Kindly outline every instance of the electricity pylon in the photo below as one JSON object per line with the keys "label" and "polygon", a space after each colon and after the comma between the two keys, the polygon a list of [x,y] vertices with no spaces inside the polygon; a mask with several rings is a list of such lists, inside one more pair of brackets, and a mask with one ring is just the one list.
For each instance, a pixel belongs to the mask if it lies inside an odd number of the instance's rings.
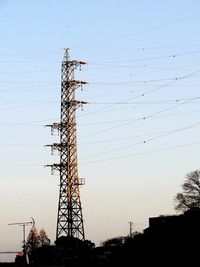
{"label": "electricity pylon", "polygon": [[79,186],[84,184],[84,178],[80,179],[78,175],[77,147],[76,124],[76,109],[87,102],[81,101],[77,101],[75,98],[75,93],[76,89],[88,83],[83,81],[75,80],[74,75],[75,70],[79,67],[79,68],[86,63],[82,61],[70,60],[69,49],[65,49],[64,56],[61,68],[61,106],[60,123],[54,123],[51,125],[46,125],[51,127],[51,132],[58,130],[60,137],[60,143],[54,143],[51,147],[52,152],[58,149],[60,156],[60,163],[46,166],[50,166],[53,174],[54,170],[59,171],[60,176],[59,195],[57,222],[56,239],[61,236],[75,237],[81,240],[85,240],[84,228],[80,194]]}

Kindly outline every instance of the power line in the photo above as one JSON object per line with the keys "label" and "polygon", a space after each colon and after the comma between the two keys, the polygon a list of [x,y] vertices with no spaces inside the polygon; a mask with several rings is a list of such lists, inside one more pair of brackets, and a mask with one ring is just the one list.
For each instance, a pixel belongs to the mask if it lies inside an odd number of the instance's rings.
{"label": "power line", "polygon": [[102,162],[115,160],[119,159],[132,157],[137,156],[153,153],[174,149],[178,149],[184,147],[190,146],[198,144],[200,144],[200,140],[198,140],[198,141],[190,143],[180,144],[182,145],[170,146],[161,148],[147,151],[143,152],[133,153],[135,154],[129,154],[121,156],[109,158],[107,158],[100,160],[88,161],[80,163],[82,165],[87,164],[98,163]]}
{"label": "power line", "polygon": [[199,44],[192,44],[188,45],[182,45],[164,46],[155,46],[147,47],[143,46],[136,48],[117,48],[97,49],[93,50],[93,49],[88,50],[84,49],[84,50],[71,49],[77,52],[92,53],[96,53],[101,52],[105,53],[106,52],[116,52],[123,51],[121,52],[128,51],[137,51],[154,50],[167,49],[171,48],[175,48],[192,47],[199,47]]}
{"label": "power line", "polygon": [[189,77],[195,77],[200,75],[198,74],[199,75],[194,75],[194,74],[199,72],[200,70],[200,69],[198,70],[197,70],[187,75],[177,77],[173,77],[157,79],[144,80],[130,81],[120,81],[104,82],[93,82],[89,83],[92,84],[99,85],[97,84],[104,85],[125,85],[138,84],[142,84],[154,82],[167,81],[175,81],[183,79]]}
{"label": "power line", "polygon": [[[200,72],[200,69],[197,70],[191,73],[181,76],[178,77],[173,79],[173,80],[168,83],[165,84],[149,90],[144,93],[141,93],[137,95],[132,97],[125,100],[123,101],[129,101],[137,98],[146,96],[146,95],[161,89],[169,86],[179,81],[190,77],[194,75],[195,74]],[[92,115],[98,112],[106,109],[110,109],[110,107],[115,107],[113,106],[118,105],[119,101],[118,103],[112,105],[112,106],[105,108],[107,107],[105,107],[98,109],[95,111],[82,115],[81,117],[86,117],[84,116]]]}
{"label": "power line", "polygon": [[133,105],[131,104],[138,105],[147,105],[151,104],[149,105],[159,104],[163,104],[167,103],[166,104],[170,103],[179,102],[186,100],[192,99],[195,97],[190,97],[192,98],[183,98],[171,99],[159,100],[155,100],[140,102],[122,102],[124,101],[120,102],[89,102],[89,104],[102,105],[116,105],[114,104],[123,105]]}
{"label": "power line", "polygon": [[7,83],[5,84],[10,83],[16,83],[14,84],[19,83],[30,83],[28,84],[33,83],[33,84],[37,83],[35,84],[40,83],[46,83],[44,84],[49,83],[51,84],[52,83],[58,82],[56,80],[52,81],[47,80],[49,81],[43,81],[39,80],[41,81],[38,81],[34,80],[36,81],[32,80],[33,81],[29,80],[31,81],[26,80],[18,81],[20,80],[12,81],[14,80],[10,81],[11,80],[7,81],[9,80],[3,80],[1,81],[0,82],[1,83]]}
{"label": "power line", "polygon": [[[194,97],[190,97],[185,98],[167,99],[159,100],[155,100],[139,102],[124,102],[126,101],[118,102],[92,102],[94,101],[87,102],[87,104],[94,105],[116,105],[114,104],[121,105],[128,105],[132,104],[137,105],[161,104],[165,103],[178,102],[185,100],[188,100],[194,98]],[[56,104],[60,102],[58,101],[2,101],[1,103],[0,101],[0,105],[3,104],[24,104],[36,105],[51,104]]]}
{"label": "power line", "polygon": [[21,163],[0,163],[0,166],[7,166],[5,167],[10,166],[23,167],[21,166],[26,167],[44,167],[44,165],[38,164],[33,164],[29,163],[31,164],[27,163],[29,164]]}
{"label": "power line", "polygon": [[29,147],[43,147],[43,144],[22,144],[18,143],[20,144],[14,143],[0,143],[0,146],[17,146],[22,147],[20,146]]}
{"label": "power line", "polygon": [[[192,43],[194,44],[190,44],[182,45],[184,44],[169,46],[151,46],[149,47],[143,46],[135,48],[115,48],[109,49],[111,48],[99,49],[91,49],[87,50],[87,49],[82,50],[78,49],[71,49],[72,51],[88,53],[89,52],[94,53],[98,52],[102,52],[104,53],[108,51],[108,52],[131,51],[136,51],[155,50],[163,49],[176,48],[195,47],[199,47],[199,44],[196,44]],[[39,55],[41,58],[41,54],[42,56],[49,55],[60,55],[62,54],[58,51],[47,52],[46,50],[42,52],[15,52],[11,53],[3,52],[0,53],[0,57],[5,56],[20,56]],[[200,16],[199,14],[198,16]]]}
{"label": "power line", "polygon": [[190,51],[182,53],[177,54],[173,54],[164,56],[150,57],[150,58],[134,59],[125,60],[115,61],[105,61],[89,63],[92,65],[95,64],[95,65],[102,64],[108,64],[119,63],[136,62],[141,61],[156,60],[168,58],[174,58],[182,56],[189,55],[193,54],[200,53],[200,50],[193,50],[195,51]]}
{"label": "power line", "polygon": [[[151,135],[164,134],[164,135],[170,132],[175,131],[176,130],[172,130],[170,131],[162,131],[154,132],[143,134],[132,136],[128,136],[116,138],[100,140],[94,141],[92,142],[80,143],[79,146],[84,145],[91,145],[101,143],[109,143],[122,140],[124,141],[125,140],[133,139],[149,136]],[[195,124],[192,128],[198,127],[199,124],[198,123],[195,127]],[[144,140],[140,143],[144,143],[145,140]],[[146,141],[147,143],[147,140]]]}
{"label": "power line", "polygon": [[48,72],[56,72],[56,69],[52,69],[54,70],[28,70],[24,71],[26,70],[20,71],[0,71],[1,74],[16,74],[23,73],[21,74],[26,73],[39,73],[43,72],[41,73]]}
{"label": "power line", "polygon": [[[86,123],[82,124],[83,123],[79,124],[78,125],[82,127],[83,126],[94,125],[109,124],[113,123],[126,122],[132,122],[133,120],[133,119],[121,119],[123,120],[109,120],[97,122]],[[197,111],[180,112],[167,114],[157,115],[159,116],[155,116],[152,118],[168,117],[180,115],[194,113],[199,113],[200,111],[200,110],[195,110]],[[134,118],[134,121],[135,120],[140,118]]]}
{"label": "power line", "polygon": [[[33,121],[21,123],[14,123],[0,122],[0,127],[37,127],[43,127],[45,122],[50,120],[45,120],[41,121]],[[132,122],[133,120],[134,119],[124,119],[120,120],[111,120],[96,122],[87,123],[81,124],[77,124],[82,127],[83,126],[94,125],[107,124],[123,122]],[[181,115],[193,113],[199,113],[200,111],[200,110],[195,110],[191,111],[185,112],[180,112],[168,114],[164,114],[152,117],[155,118],[168,117]],[[34,123],[39,123],[37,122],[43,122],[43,124],[36,124]],[[140,118],[135,118],[134,120],[139,119]],[[87,143],[85,144],[91,144],[91,142]],[[56,119],[52,120],[53,121]],[[80,145],[82,145],[81,143]]]}
{"label": "power line", "polygon": [[175,20],[174,20],[170,22],[165,23],[150,27],[130,33],[125,34],[116,36],[111,38],[98,41],[94,42],[91,42],[87,44],[82,44],[81,47],[86,46],[92,44],[96,44],[108,42],[123,38],[124,38],[135,35],[147,32],[158,29],[169,26],[170,25],[176,24],[193,19],[200,17],[200,14],[196,14],[196,15],[191,16]]}
{"label": "power line", "polygon": [[142,144],[146,144],[148,142],[163,138],[164,137],[168,136],[172,134],[186,130],[187,130],[196,126],[200,125],[200,122],[196,122],[198,123],[191,124],[182,128],[179,128],[162,134],[155,137],[152,137],[142,141],[136,142],[138,143],[131,144],[124,146],[119,147],[114,149],[105,151],[106,152],[97,153],[87,157],[84,157],[85,159],[103,155],[106,154],[114,152],[128,148],[138,145]]}
{"label": "power line", "polygon": [[91,136],[99,134],[110,131],[111,130],[113,130],[123,126],[125,126],[135,123],[139,121],[145,120],[147,119],[155,116],[168,111],[179,107],[180,106],[187,104],[195,100],[200,99],[200,97],[196,97],[194,98],[181,103],[177,103],[177,104],[172,106],[168,108],[163,109],[159,111],[152,113],[146,116],[144,116],[129,122],[115,126],[102,130],[99,131],[92,134],[87,135],[82,137],[83,138],[91,137]]}
{"label": "power line", "polygon": [[[125,140],[139,138],[151,135],[164,134],[168,133],[172,131],[176,131],[177,130],[172,130],[170,131],[165,131],[151,132],[149,133],[132,136],[127,136],[116,138],[100,140],[95,141],[91,142],[80,143],[79,146],[88,145],[92,145],[100,143],[108,143],[123,140]],[[27,147],[41,147],[41,149],[44,145],[45,144],[40,144],[22,143],[0,143],[0,146],[17,146],[22,147],[20,146]],[[21,125],[16,124],[10,125],[13,126],[31,126],[27,124],[29,123]],[[190,112],[184,112],[182,113],[176,113],[171,115],[173,115],[186,114]],[[118,121],[108,121],[107,123],[116,122],[120,122]],[[40,125],[30,125],[33,126],[43,126],[42,124]],[[129,120],[120,120],[123,121],[131,121]],[[97,123],[91,123],[92,125],[95,124],[99,124]],[[196,112],[200,112],[200,111],[193,111]],[[105,123],[106,122],[103,122],[101,123]],[[194,124],[193,129],[195,126]],[[143,140],[142,143],[144,142]],[[89,125],[88,123],[87,125]],[[4,125],[3,127],[5,127]]]}
{"label": "power line", "polygon": [[[156,60],[168,58],[174,58],[188,55],[200,53],[200,50],[193,50],[189,51],[180,53],[176,53],[168,55],[161,56],[151,57],[136,59],[123,60],[113,61],[103,61],[89,62],[90,65],[102,65],[118,63],[136,62],[143,61]],[[29,64],[36,63],[41,63],[56,64],[59,62],[55,61],[43,61],[25,60],[1,60],[0,64],[1,63],[28,63],[26,64],[31,63]],[[24,71],[27,72],[40,72],[40,71]],[[41,71],[43,72],[50,72],[45,70],[46,71]],[[140,49],[143,50],[145,49]],[[18,73],[20,72],[15,72]],[[51,69],[50,71],[52,71]]]}

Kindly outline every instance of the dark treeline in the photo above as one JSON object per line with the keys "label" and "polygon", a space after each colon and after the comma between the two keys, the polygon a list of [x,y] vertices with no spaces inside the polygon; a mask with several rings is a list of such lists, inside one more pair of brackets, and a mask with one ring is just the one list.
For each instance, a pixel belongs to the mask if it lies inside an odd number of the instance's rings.
{"label": "dark treeline", "polygon": [[[81,241],[75,238],[61,237],[55,242],[55,245],[45,245],[32,250],[29,257],[29,264],[33,266],[50,266],[79,267],[84,266],[93,267],[100,266],[104,267],[113,266],[124,266],[122,267],[131,266],[139,267],[144,266],[154,267],[185,266],[199,266],[200,215],[200,209],[190,209],[181,215],[161,216],[153,218],[149,218],[149,227],[144,229],[143,233],[134,233],[133,236],[119,237],[107,240],[99,247],[95,247],[95,244],[90,241]],[[26,265],[26,259],[22,256],[17,256],[15,264],[18,267]]]}

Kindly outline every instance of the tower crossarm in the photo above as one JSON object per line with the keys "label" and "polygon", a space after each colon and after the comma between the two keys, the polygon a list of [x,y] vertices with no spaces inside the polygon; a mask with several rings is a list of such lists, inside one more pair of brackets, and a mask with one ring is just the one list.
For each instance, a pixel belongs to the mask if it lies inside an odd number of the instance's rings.
{"label": "tower crossarm", "polygon": [[[51,169],[51,173],[54,174],[55,172],[59,172],[63,169],[61,168],[67,167],[63,164],[57,163],[58,164],[54,163],[56,164],[46,165],[44,166],[46,167],[50,167]],[[75,177],[74,182],[73,180],[73,185],[76,186],[81,186],[85,185],[85,178],[83,178]]]}
{"label": "tower crossarm", "polygon": [[48,145],[44,146],[46,147],[50,147],[51,149],[51,153],[54,154],[54,151],[58,150],[56,151],[60,152],[64,149],[67,149],[68,147],[71,148],[69,147],[74,145],[72,144],[64,143],[64,142],[62,143],[55,143]]}
{"label": "tower crossarm", "polygon": [[59,133],[60,129],[60,123],[52,123],[54,124],[45,125],[45,127],[50,127],[51,129],[51,134],[53,135],[55,130],[57,130]]}
{"label": "tower crossarm", "polygon": [[60,144],[62,143],[54,143],[52,144],[44,146],[46,147],[50,147],[51,149],[51,154],[54,154],[54,150],[55,152],[56,150],[60,152],[62,148],[67,147],[67,144],[65,143]]}
{"label": "tower crossarm", "polygon": [[[51,134],[53,135],[55,130],[57,130],[59,132],[64,128],[68,127],[69,125],[66,123],[63,122],[59,123],[55,123],[47,125],[44,126],[46,127],[50,127],[51,129]],[[84,101],[74,100],[70,100],[72,101],[66,101],[62,103],[65,103],[66,107],[73,107],[77,108],[81,107],[82,109],[83,105],[88,104],[88,102]],[[51,145],[46,145],[47,147]],[[74,125],[75,127],[75,122]]]}
{"label": "tower crossarm", "polygon": [[67,64],[75,65],[79,65],[79,64],[83,65],[87,64],[87,62],[75,60],[67,60],[65,61],[65,57],[63,60],[64,64],[66,61]]}
{"label": "tower crossarm", "polygon": [[85,81],[79,80],[71,80],[67,81],[65,80],[61,82],[64,83],[66,86],[66,84],[71,86],[76,85],[84,85],[89,84]]}
{"label": "tower crossarm", "polygon": [[83,101],[76,100],[72,100],[70,101],[65,101],[64,103],[69,107],[74,107],[78,108],[79,107],[83,107],[84,104],[87,104],[87,102]]}
{"label": "tower crossarm", "polygon": [[64,50],[64,56],[63,58],[62,65],[64,64],[71,68],[71,67],[76,66],[86,65],[87,63],[85,61],[75,60],[70,60],[69,49],[69,48],[65,49]]}
{"label": "tower crossarm", "polygon": [[88,84],[87,82],[79,80],[66,80],[64,79],[61,84],[62,86],[66,86],[68,87],[72,86],[76,88],[74,89],[78,89],[80,86],[82,90],[83,86],[84,85]]}
{"label": "tower crossarm", "polygon": [[50,167],[51,169],[51,173],[54,174],[56,170],[57,171],[60,172],[61,168],[62,167],[66,167],[65,166],[63,166],[63,163],[61,167],[61,164],[59,163],[53,163],[55,164],[45,165],[45,167]]}

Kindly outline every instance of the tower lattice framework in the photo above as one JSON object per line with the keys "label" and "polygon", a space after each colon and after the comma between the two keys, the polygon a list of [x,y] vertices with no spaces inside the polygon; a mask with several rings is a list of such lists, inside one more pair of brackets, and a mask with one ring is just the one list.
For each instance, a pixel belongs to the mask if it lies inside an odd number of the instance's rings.
{"label": "tower lattice framework", "polygon": [[75,237],[84,241],[85,237],[83,219],[79,186],[84,184],[84,178],[80,179],[78,175],[77,145],[76,126],[76,109],[87,102],[81,101],[77,101],[75,98],[75,92],[77,88],[81,87],[87,82],[76,80],[74,78],[74,73],[77,68],[79,68],[86,63],[82,61],[70,60],[69,50],[65,48],[64,56],[61,68],[61,106],[60,123],[54,123],[51,125],[51,131],[58,130],[60,135],[60,143],[54,143],[51,147],[52,152],[58,149],[60,156],[60,163],[50,165],[53,173],[55,170],[59,172],[60,176],[59,195],[57,222],[56,239],[61,236]]}

